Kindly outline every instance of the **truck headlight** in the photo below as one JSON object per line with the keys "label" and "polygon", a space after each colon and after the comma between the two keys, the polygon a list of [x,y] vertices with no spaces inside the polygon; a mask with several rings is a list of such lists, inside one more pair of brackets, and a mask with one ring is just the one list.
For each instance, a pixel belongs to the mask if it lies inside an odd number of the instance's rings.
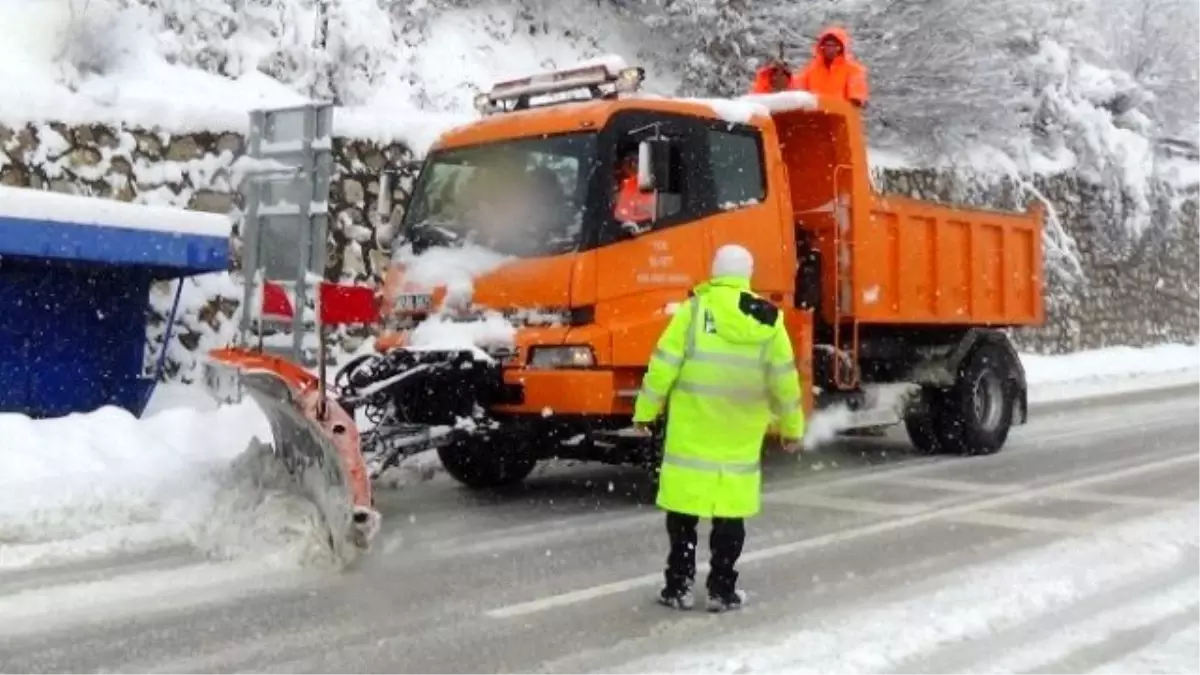
{"label": "truck headlight", "polygon": [[576,345],[572,346],[543,346],[531,348],[528,364],[530,368],[547,369],[584,368],[595,366],[595,361],[593,352],[590,346],[584,345]]}

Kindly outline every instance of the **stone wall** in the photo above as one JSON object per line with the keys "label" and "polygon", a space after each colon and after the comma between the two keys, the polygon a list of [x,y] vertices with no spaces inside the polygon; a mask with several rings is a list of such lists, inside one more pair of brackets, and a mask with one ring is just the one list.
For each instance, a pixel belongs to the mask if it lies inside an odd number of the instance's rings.
{"label": "stone wall", "polygon": [[[1197,306],[1200,250],[1195,193],[1162,206],[1156,216],[1155,235],[1136,247],[1114,234],[1114,207],[1106,192],[1066,175],[1038,179],[1033,185],[1049,200],[1067,232],[1076,240],[1086,282],[1075,286],[1053,276],[1049,320],[1043,329],[1019,331],[1016,337],[1024,349],[1050,353],[1120,344],[1135,345],[1195,339],[1200,330]],[[241,217],[242,137],[229,132],[177,135],[141,129],[47,123],[0,129],[0,184],[76,193],[143,203],[171,205]],[[335,172],[332,190],[327,277],[368,282],[379,278],[388,259],[386,249],[404,208],[413,178],[412,155],[405,147],[339,138],[334,143]],[[169,354],[170,373],[190,373],[191,353],[214,346],[231,337],[238,301],[236,282],[188,281],[183,310]],[[988,183],[934,172],[888,170],[876,175],[881,190],[925,198],[1003,208],[1019,208],[1028,193],[1008,182]],[[378,173],[385,168],[398,171],[391,216],[385,220],[375,213]],[[155,288],[156,322],[161,325],[161,309],[171,298],[170,287]],[[161,326],[151,332],[160,340]]]}

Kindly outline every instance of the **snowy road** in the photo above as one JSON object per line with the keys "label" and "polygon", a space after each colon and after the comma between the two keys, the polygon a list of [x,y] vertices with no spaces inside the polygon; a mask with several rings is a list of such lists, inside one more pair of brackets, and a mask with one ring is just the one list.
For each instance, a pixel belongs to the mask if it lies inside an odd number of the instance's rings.
{"label": "snowy road", "polygon": [[443,478],[382,496],[389,520],[374,556],[342,576],[257,571],[233,565],[200,566],[182,552],[114,562],[114,566],[0,573],[0,663],[5,671],[229,672],[753,671],[974,672],[1197,672],[1200,583],[1197,576],[1199,399],[1194,387],[1095,401],[1042,405],[999,456],[970,459],[912,457],[901,440],[846,440],[800,460],[777,456],[769,468],[765,514],[752,523],[742,579],[752,598],[743,612],[720,616],[675,613],[652,604],[665,551],[661,519],[637,474],[603,467],[556,469],[535,477],[521,490],[505,496],[469,494]]}

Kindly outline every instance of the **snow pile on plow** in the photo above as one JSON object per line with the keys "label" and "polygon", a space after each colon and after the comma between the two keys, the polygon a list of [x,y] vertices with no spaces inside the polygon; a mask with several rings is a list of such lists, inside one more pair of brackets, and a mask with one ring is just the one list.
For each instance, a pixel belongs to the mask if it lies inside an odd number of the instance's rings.
{"label": "snow pile on plow", "polygon": [[6,439],[0,457],[0,570],[67,563],[84,559],[180,547],[194,548],[214,558],[260,557],[285,566],[340,566],[350,562],[330,545],[330,531],[312,500],[298,491],[266,443],[272,433],[267,419],[258,405],[250,402],[214,409],[174,408],[138,420],[126,411],[110,407],[56,419],[34,420],[18,414],[0,414],[0,438]]}

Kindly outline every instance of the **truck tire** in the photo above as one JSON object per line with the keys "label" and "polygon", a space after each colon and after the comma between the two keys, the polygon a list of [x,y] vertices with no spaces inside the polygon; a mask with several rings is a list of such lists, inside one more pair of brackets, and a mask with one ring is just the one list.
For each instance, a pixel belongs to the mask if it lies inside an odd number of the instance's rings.
{"label": "truck tire", "polygon": [[963,362],[954,385],[948,389],[925,387],[922,392],[923,404],[920,413],[905,418],[905,427],[910,439],[917,448],[927,453],[949,453],[961,455],[988,455],[998,451],[1005,445],[1013,420],[1013,379],[1015,366],[1009,352],[994,342],[980,342]]}
{"label": "truck tire", "polygon": [[922,410],[905,418],[904,423],[905,429],[910,440],[915,447],[923,453],[934,454],[944,451],[942,439],[944,435],[943,427],[945,398],[943,391],[930,387],[923,387],[922,392]]}
{"label": "truck tire", "polygon": [[479,490],[509,486],[521,483],[532,471],[538,461],[525,450],[525,444],[519,439],[492,436],[488,437],[470,437],[456,440],[438,448],[438,455],[445,470],[451,477],[471,489]]}

